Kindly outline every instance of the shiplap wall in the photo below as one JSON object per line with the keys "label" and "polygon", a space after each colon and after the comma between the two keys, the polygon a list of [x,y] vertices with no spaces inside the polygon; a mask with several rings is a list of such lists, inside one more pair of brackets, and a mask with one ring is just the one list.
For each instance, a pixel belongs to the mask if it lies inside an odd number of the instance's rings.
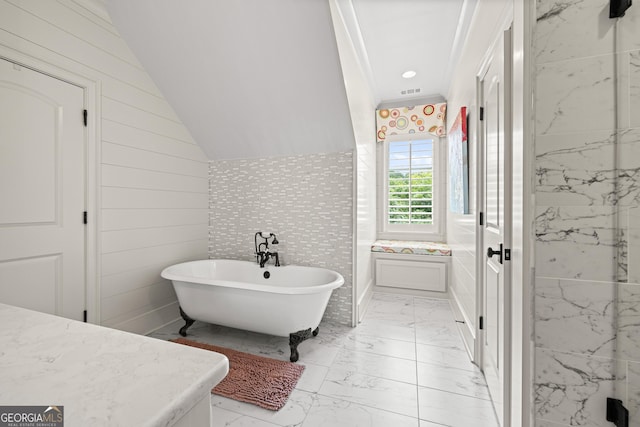
{"label": "shiplap wall", "polygon": [[500,24],[509,12],[509,2],[478,2],[458,64],[454,72],[447,97],[448,129],[450,128],[462,106],[466,106],[469,116],[469,198],[470,214],[453,214],[447,208],[447,242],[452,249],[452,260],[449,283],[457,319],[465,322],[460,326],[463,337],[468,347],[473,351],[475,344],[475,332],[478,315],[477,311],[476,270],[477,255],[476,251],[477,179],[477,148],[478,136],[475,124],[476,118],[476,75],[479,71],[485,55],[500,32]]}
{"label": "shiplap wall", "polygon": [[205,156],[142,67],[104,14],[91,12],[92,5],[79,0],[0,0],[0,44],[9,49],[97,82],[101,88],[101,108],[98,171],[100,186],[88,191],[100,191],[98,225],[100,284],[100,324],[139,333],[146,333],[178,317],[176,297],[169,282],[160,278],[159,273],[165,266],[185,260],[206,258],[208,228],[208,164]]}
{"label": "shiplap wall", "polygon": [[356,269],[354,279],[357,321],[362,319],[372,295],[374,282],[372,262],[371,246],[377,237],[376,214],[376,159],[375,110],[377,103],[372,89],[368,82],[367,75],[359,60],[359,52],[348,30],[358,22],[349,0],[331,0],[330,6],[343,75],[347,83],[345,85],[356,145],[355,204],[356,202],[355,257]]}

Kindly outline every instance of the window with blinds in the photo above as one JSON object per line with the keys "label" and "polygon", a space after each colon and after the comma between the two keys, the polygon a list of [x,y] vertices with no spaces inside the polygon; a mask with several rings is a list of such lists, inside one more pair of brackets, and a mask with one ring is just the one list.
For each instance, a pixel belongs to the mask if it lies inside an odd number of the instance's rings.
{"label": "window with blinds", "polygon": [[434,151],[433,139],[423,140],[393,141],[387,143],[387,198],[387,224],[432,225],[434,221],[433,208],[434,201],[433,180]]}

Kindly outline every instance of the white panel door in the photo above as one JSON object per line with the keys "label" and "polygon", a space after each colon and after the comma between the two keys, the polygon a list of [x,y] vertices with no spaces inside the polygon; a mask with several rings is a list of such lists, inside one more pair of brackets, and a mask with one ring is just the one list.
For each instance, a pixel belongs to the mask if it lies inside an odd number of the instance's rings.
{"label": "white panel door", "polygon": [[509,74],[505,67],[505,48],[510,32],[506,32],[493,49],[486,73],[481,80],[481,84],[483,115],[482,138],[484,197],[484,223],[482,227],[483,255],[482,283],[484,328],[482,336],[482,369],[485,375],[501,426],[509,408],[504,399],[506,395],[506,381],[505,377],[508,373],[505,342],[508,338],[508,327],[506,323],[509,280],[509,232],[511,225],[510,211],[509,162],[510,127],[507,121],[509,116]]}
{"label": "white panel door", "polygon": [[85,226],[82,219],[85,206],[85,134],[83,122],[84,96],[83,89],[46,75],[0,59],[0,302],[74,319],[82,320],[85,307]]}

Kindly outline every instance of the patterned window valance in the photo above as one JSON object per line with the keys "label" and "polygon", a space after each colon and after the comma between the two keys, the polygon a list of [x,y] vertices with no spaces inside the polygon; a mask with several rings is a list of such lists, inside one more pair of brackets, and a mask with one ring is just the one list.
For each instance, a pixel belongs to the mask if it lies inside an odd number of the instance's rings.
{"label": "patterned window valance", "polygon": [[405,107],[377,110],[376,118],[377,128],[377,141],[382,143],[388,135],[399,135],[419,133],[428,133],[437,136],[441,136],[445,135],[446,102],[445,103],[433,104],[419,105],[411,107]]}

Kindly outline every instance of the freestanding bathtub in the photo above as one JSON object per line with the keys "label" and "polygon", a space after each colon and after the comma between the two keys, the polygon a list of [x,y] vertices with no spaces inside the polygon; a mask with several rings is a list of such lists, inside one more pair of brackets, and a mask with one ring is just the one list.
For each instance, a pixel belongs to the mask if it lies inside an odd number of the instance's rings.
{"label": "freestanding bathtub", "polygon": [[180,306],[180,312],[186,323],[180,330],[181,336],[186,336],[187,330],[195,320],[271,335],[289,337],[291,353],[290,361],[298,361],[298,343],[318,334],[318,327],[327,305],[333,289],[340,287],[345,281],[339,273],[327,269],[289,265],[280,267],[268,266],[262,268],[255,262],[231,260],[200,260],[173,265],[163,270],[161,276],[172,281]]}

